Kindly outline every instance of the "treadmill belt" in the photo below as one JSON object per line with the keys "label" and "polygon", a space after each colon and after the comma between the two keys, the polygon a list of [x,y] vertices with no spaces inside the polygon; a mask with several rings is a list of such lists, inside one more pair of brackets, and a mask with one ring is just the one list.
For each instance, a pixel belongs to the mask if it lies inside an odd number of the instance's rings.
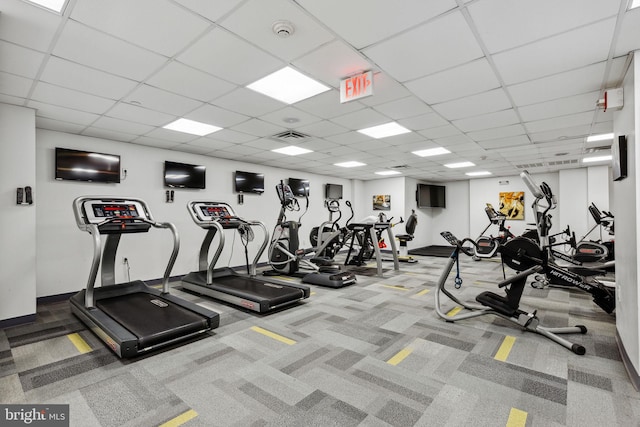
{"label": "treadmill belt", "polygon": [[257,298],[269,300],[271,306],[276,306],[284,303],[301,299],[304,294],[301,289],[289,286],[269,283],[254,279],[251,279],[241,276],[231,275],[215,278],[210,286],[228,294],[248,299]]}
{"label": "treadmill belt", "polygon": [[139,338],[139,347],[143,348],[151,346],[199,331],[207,328],[207,321],[202,316],[155,295],[143,292],[129,294],[98,300],[96,306]]}

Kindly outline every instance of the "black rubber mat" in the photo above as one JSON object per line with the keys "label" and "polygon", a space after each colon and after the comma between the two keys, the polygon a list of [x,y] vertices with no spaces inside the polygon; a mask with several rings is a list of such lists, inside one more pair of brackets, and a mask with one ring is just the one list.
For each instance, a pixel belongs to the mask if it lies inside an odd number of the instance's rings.
{"label": "black rubber mat", "polygon": [[140,292],[99,300],[97,301],[96,306],[139,338],[140,347],[150,346],[206,328],[206,319],[195,313],[155,295]]}

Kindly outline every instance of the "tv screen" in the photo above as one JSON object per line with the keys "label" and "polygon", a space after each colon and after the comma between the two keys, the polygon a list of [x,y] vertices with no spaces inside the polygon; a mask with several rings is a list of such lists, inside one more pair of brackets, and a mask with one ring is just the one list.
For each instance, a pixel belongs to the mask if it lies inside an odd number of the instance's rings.
{"label": "tv screen", "polygon": [[302,197],[309,196],[309,187],[310,185],[309,180],[292,178],[288,178],[288,183],[295,197]]}
{"label": "tv screen", "polygon": [[445,192],[445,186],[425,184],[421,184],[419,183],[417,188],[416,197],[418,208],[432,208],[437,207],[444,208],[446,207]]}
{"label": "tv screen", "polygon": [[338,184],[331,184],[327,183],[325,186],[325,198],[329,200],[335,200],[342,199],[343,195],[343,189],[342,185]]}
{"label": "tv screen", "polygon": [[623,179],[627,177],[628,172],[627,167],[627,143],[626,136],[620,135],[617,140],[614,140],[611,150],[612,152],[612,175],[614,181],[618,181]]}
{"label": "tv screen", "polygon": [[83,151],[56,147],[55,150],[55,180],[71,180],[106,183],[120,183],[120,156],[116,155]]}
{"label": "tv screen", "polygon": [[260,194],[264,192],[264,174],[240,171],[235,171],[235,192],[252,193],[256,193]]}
{"label": "tv screen", "polygon": [[206,167],[195,165],[169,161],[165,161],[164,166],[164,185],[168,187],[176,188],[206,189]]}

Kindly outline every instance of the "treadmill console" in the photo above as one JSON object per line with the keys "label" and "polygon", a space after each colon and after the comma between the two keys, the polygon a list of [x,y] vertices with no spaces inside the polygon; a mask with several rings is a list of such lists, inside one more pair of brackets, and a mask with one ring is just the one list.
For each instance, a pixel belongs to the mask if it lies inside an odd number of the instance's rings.
{"label": "treadmill console", "polygon": [[83,215],[86,223],[93,224],[100,224],[99,229],[102,234],[144,232],[149,230],[150,224],[139,220],[151,220],[142,204],[138,201],[120,200],[85,200],[82,206]]}
{"label": "treadmill console", "polygon": [[194,220],[200,227],[207,228],[213,222],[218,222],[225,228],[236,228],[243,222],[238,218],[237,218],[231,206],[223,202],[194,202],[190,204],[190,208],[192,211]]}

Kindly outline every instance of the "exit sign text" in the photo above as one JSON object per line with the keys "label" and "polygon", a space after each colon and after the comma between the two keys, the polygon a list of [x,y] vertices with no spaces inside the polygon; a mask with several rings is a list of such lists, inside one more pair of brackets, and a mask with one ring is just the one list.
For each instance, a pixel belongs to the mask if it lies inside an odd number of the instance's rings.
{"label": "exit sign text", "polygon": [[340,102],[343,103],[364,97],[369,96],[373,94],[373,71],[369,71],[364,73],[347,78],[341,81],[340,88]]}

